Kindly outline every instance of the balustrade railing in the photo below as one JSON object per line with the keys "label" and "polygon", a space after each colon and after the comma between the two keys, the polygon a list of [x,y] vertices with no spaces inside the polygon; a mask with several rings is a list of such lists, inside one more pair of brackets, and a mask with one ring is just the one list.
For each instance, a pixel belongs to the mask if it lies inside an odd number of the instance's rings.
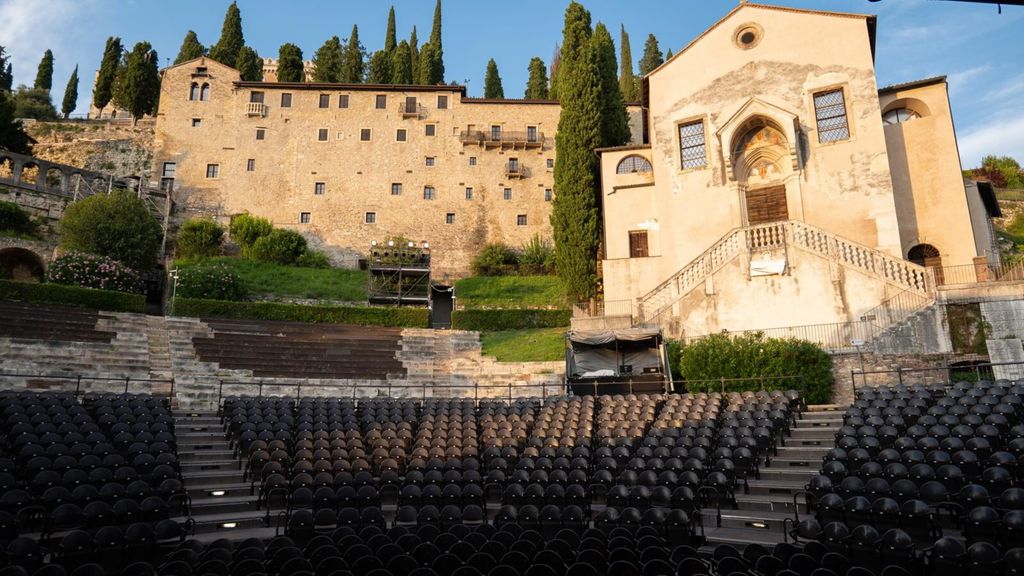
{"label": "balustrade railing", "polygon": [[612,301],[605,301],[583,302],[574,304],[572,310],[573,318],[614,317],[631,317],[633,310],[632,300],[614,300]]}
{"label": "balustrade railing", "polygon": [[257,102],[250,102],[246,104],[246,112],[247,116],[255,116],[262,117],[266,116],[267,109],[265,104]]}

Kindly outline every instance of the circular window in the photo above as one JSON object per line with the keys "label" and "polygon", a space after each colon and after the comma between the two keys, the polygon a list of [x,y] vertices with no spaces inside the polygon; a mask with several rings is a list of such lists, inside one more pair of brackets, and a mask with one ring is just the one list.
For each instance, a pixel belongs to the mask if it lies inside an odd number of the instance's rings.
{"label": "circular window", "polygon": [[755,47],[761,40],[763,32],[759,25],[752,23],[747,23],[739,27],[734,34],[734,43],[738,48],[746,50]]}

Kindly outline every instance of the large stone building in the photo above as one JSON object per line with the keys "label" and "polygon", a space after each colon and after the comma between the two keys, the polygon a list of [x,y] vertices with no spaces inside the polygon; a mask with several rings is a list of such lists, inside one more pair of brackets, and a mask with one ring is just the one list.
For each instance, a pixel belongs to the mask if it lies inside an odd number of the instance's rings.
{"label": "large stone building", "polygon": [[245,211],[268,218],[277,226],[297,229],[338,261],[352,265],[368,252],[371,241],[396,236],[430,243],[435,277],[466,275],[472,258],[487,241],[521,246],[537,234],[551,238],[549,217],[552,196],[555,134],[560,110],[556,101],[470,99],[462,86],[389,86],[358,84],[241,82],[238,71],[203,57],[164,70],[155,141],[155,167],[187,214],[208,214],[222,220]]}
{"label": "large stone building", "polygon": [[804,326],[817,328],[779,333],[839,342],[867,338],[935,300],[938,288],[960,271],[979,281],[999,259],[978,187],[964,187],[944,77],[878,89],[875,74],[875,17],[742,3],[645,78],[645,144],[602,150],[604,285],[607,309],[629,310],[635,321],[661,324],[677,335],[692,336],[721,332]]}

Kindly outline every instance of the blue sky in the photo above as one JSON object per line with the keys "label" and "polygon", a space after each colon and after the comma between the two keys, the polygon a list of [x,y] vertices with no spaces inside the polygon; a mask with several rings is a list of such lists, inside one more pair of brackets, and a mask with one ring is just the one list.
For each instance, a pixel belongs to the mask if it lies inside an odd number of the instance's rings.
{"label": "blue sky", "polygon": [[[1004,6],[1001,16],[993,5],[927,0],[771,0],[787,6],[878,14],[877,76],[880,86],[938,75],[948,75],[961,155],[965,166],[974,166],[985,153],[1009,154],[1024,162],[1024,38],[1020,32],[1024,19],[1023,7]],[[162,66],[174,58],[187,30],[194,29],[205,46],[216,42],[229,0],[0,0],[0,42],[13,57],[15,83],[31,84],[44,49],[51,48],[55,53],[54,98],[58,104],[71,69],[78,63],[82,77],[78,112],[87,112],[93,75],[108,35],[120,36],[127,46],[146,39],[159,51]],[[493,56],[498,64],[507,97],[520,97],[525,86],[528,59],[538,55],[548,61],[560,36],[565,0],[444,0],[443,37],[447,80],[467,84],[470,95],[481,95],[486,61]],[[376,0],[239,0],[246,42],[264,56],[275,56],[282,42],[298,43],[307,58],[330,36],[347,37],[353,24],[358,24],[362,41],[369,51],[382,45],[388,7],[393,3]],[[663,49],[677,50],[735,6],[739,0],[582,0],[596,21],[604,21],[618,44],[618,25],[623,24],[630,35],[634,59],[639,60],[647,33],[654,33]],[[430,32],[434,0],[394,0],[399,38],[407,36],[415,24],[422,43]]]}

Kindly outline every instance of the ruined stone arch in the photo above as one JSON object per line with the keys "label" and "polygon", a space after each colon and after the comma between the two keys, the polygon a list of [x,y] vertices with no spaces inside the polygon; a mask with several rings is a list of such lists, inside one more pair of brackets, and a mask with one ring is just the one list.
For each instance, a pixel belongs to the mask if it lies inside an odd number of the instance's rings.
{"label": "ruined stone arch", "polygon": [[13,180],[14,178],[15,167],[14,160],[8,156],[0,155],[0,179]]}
{"label": "ruined stone arch", "polygon": [[45,267],[43,258],[34,252],[25,248],[14,247],[10,248],[0,249],[0,278],[19,281],[40,282],[44,279]]}
{"label": "ruined stone arch", "polygon": [[46,188],[50,190],[62,190],[65,176],[63,170],[55,166],[47,167],[44,180]]}
{"label": "ruined stone arch", "polygon": [[26,184],[37,184],[40,176],[40,166],[35,162],[31,161],[23,164],[20,173],[19,181]]}

